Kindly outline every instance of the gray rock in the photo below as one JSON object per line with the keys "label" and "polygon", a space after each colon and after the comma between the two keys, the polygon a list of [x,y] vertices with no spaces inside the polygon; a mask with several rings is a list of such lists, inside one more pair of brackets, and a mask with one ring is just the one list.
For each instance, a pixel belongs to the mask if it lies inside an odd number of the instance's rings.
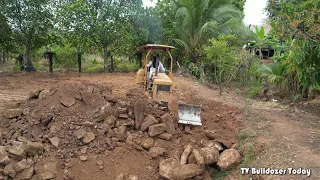
{"label": "gray rock", "polygon": [[218,162],[219,156],[219,151],[214,147],[203,147],[205,148],[201,148],[199,152],[200,152],[200,153],[204,158],[205,163],[206,165],[210,165],[214,163]]}
{"label": "gray rock", "polygon": [[150,126],[149,129],[148,134],[149,132],[149,136],[153,137],[157,135],[161,134],[165,131],[167,127],[166,124],[162,123],[160,124],[158,124]]}
{"label": "gray rock", "polygon": [[154,143],[154,139],[152,138],[146,138],[146,139],[142,141],[141,146],[146,149],[151,149],[149,148],[153,147]]}
{"label": "gray rock", "polygon": [[16,172],[20,172],[25,169],[27,168],[28,164],[27,165],[27,161],[28,160],[24,159],[20,161],[14,165],[14,169]]}
{"label": "gray rock", "polygon": [[136,101],[134,105],[134,109],[135,121],[135,128],[138,129],[139,129],[139,128],[141,125],[144,119],[144,115],[145,107],[144,107],[145,105],[142,99],[140,99]]}
{"label": "gray rock", "polygon": [[93,114],[93,118],[94,118],[96,122],[100,122],[104,120],[109,116],[113,115],[114,113],[112,106],[109,104],[111,103],[107,103],[107,104],[96,110]]}
{"label": "gray rock", "polygon": [[23,113],[23,110],[21,109],[11,109],[4,111],[4,117],[8,119],[11,119],[15,118],[19,116]]}
{"label": "gray rock", "polygon": [[160,118],[161,123],[164,123],[165,124],[167,128],[166,129],[167,132],[171,134],[175,134],[176,132],[175,128],[175,124],[171,116],[167,113],[162,116]]}
{"label": "gray rock", "polygon": [[149,114],[144,120],[140,127],[140,130],[143,131],[147,130],[149,127],[150,126],[155,125],[153,124],[158,124],[158,122],[154,117],[153,115]]}
{"label": "gray rock", "polygon": [[77,139],[81,139],[82,138],[86,135],[86,131],[83,129],[79,129],[74,131],[74,135]]}
{"label": "gray rock", "polygon": [[58,173],[57,168],[58,170],[58,166],[57,162],[48,162],[50,163],[41,164],[37,164],[35,171],[36,169],[36,174],[38,174],[40,178],[40,179],[45,180],[52,179],[56,178],[56,177]]}
{"label": "gray rock", "polygon": [[14,178],[15,177],[17,173],[14,169],[14,163],[9,163],[11,164],[6,165],[3,171],[3,174],[12,177],[10,178]]}
{"label": "gray rock", "polygon": [[26,158],[26,156],[25,147],[22,145],[16,145],[12,146],[7,146],[6,149],[7,151],[10,155],[11,156],[15,159],[20,160]]}
{"label": "gray rock", "polygon": [[54,147],[58,148],[60,140],[60,138],[56,137],[51,137],[53,138],[49,138],[49,140]]}
{"label": "gray rock", "polygon": [[6,150],[6,147],[4,146],[0,146],[0,165],[3,166],[4,166],[10,163],[10,159]]}
{"label": "gray rock", "polygon": [[16,175],[15,179],[18,180],[27,180],[31,179],[34,173],[34,167],[31,167],[27,168],[22,171]]}
{"label": "gray rock", "polygon": [[85,136],[82,138],[82,142],[85,144],[87,144],[93,141],[94,139],[95,141],[95,134],[92,132],[86,132]]}
{"label": "gray rock", "polygon": [[44,144],[43,144],[39,142],[33,142],[29,141],[25,143],[24,142],[25,149],[25,153],[26,151],[27,155],[31,156],[35,156],[37,154],[41,154],[44,150]]}

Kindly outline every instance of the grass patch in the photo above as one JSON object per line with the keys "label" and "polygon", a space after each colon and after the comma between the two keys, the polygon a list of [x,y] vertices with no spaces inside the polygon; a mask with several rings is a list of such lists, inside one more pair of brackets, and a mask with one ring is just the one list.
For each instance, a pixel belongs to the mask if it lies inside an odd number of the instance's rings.
{"label": "grass patch", "polygon": [[120,62],[116,65],[115,70],[115,71],[120,72],[133,72],[138,70],[139,68],[137,64],[136,63],[124,62]]}
{"label": "grass patch", "polygon": [[84,72],[89,73],[100,73],[104,71],[104,65],[99,63],[100,64],[95,64],[89,65],[89,66],[85,68]]}
{"label": "grass patch", "polygon": [[219,180],[223,180],[229,173],[230,175],[230,171],[226,171],[220,170],[218,169],[215,173],[212,179]]}

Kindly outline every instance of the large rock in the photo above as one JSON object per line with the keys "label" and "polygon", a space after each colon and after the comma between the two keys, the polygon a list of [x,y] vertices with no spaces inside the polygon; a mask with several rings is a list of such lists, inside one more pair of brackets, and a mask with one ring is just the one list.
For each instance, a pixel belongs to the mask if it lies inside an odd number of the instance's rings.
{"label": "large rock", "polygon": [[217,163],[218,167],[223,170],[229,170],[241,163],[241,156],[237,150],[233,149],[229,149],[222,152]]}
{"label": "large rock", "polygon": [[154,117],[154,116],[150,114],[143,120],[145,121],[141,124],[140,129],[142,131],[144,131],[148,129],[149,127],[150,126],[151,126],[158,123],[158,122]]}
{"label": "large rock", "polygon": [[18,180],[27,180],[31,179],[34,173],[34,168],[32,167],[28,167],[30,168],[27,168],[22,171],[16,175],[15,179]]}
{"label": "large rock", "polygon": [[169,141],[172,139],[172,134],[168,133],[161,133],[163,134],[159,134],[157,137],[161,139],[163,139]]}
{"label": "large rock", "polygon": [[53,138],[49,138],[49,140],[54,147],[58,148],[60,140],[60,138],[56,137],[51,137]]}
{"label": "large rock", "polygon": [[36,156],[34,155],[39,154],[43,152],[44,148],[44,144],[43,144],[39,142],[35,142],[27,141],[28,142],[24,143],[25,149],[25,153],[26,151],[27,155],[32,156]]}
{"label": "large rock", "polygon": [[161,123],[167,124],[166,125],[166,131],[171,134],[175,134],[176,133],[175,126],[174,122],[171,116],[168,113],[164,114],[164,115],[160,117],[161,121]]}
{"label": "large rock", "polygon": [[7,151],[10,155],[12,157],[15,159],[20,160],[26,158],[26,154],[25,147],[22,145],[16,145],[12,146],[7,146],[6,149]]}
{"label": "large rock", "polygon": [[4,146],[0,146],[0,166],[4,166],[10,163],[10,159],[6,150],[6,147]]}
{"label": "large rock", "polygon": [[160,176],[166,179],[171,180],[182,180],[194,177],[199,175],[203,173],[205,171],[204,170],[199,168],[196,164],[191,164],[183,165],[179,163],[176,159],[170,158],[165,160],[160,160],[159,167],[159,172]]}
{"label": "large rock", "polygon": [[150,126],[149,129],[148,134],[149,132],[149,136],[153,137],[157,135],[161,134],[165,131],[167,127],[166,124],[162,123],[160,124],[158,124]]}
{"label": "large rock", "polygon": [[87,144],[93,141],[94,139],[95,141],[95,134],[92,132],[86,132],[85,136],[82,138],[82,142],[85,144]]}
{"label": "large rock", "polygon": [[165,148],[157,147],[153,147],[149,149],[149,155],[153,158],[157,158],[158,156],[162,156],[166,151],[166,149]]}
{"label": "large rock", "polygon": [[49,94],[51,94],[49,89],[46,89],[42,90],[39,94],[39,99],[44,99],[49,96],[51,95]]}
{"label": "large rock", "polygon": [[14,165],[14,169],[16,172],[20,172],[25,169],[27,168],[28,164],[27,165],[27,161],[28,160],[24,159],[20,161]]}
{"label": "large rock", "polygon": [[196,162],[200,169],[204,169],[205,167],[205,163],[204,158],[197,149],[193,149],[192,154],[194,155],[195,159]]}
{"label": "large rock", "polygon": [[74,105],[76,101],[74,97],[70,97],[62,96],[60,98],[60,103],[66,107],[70,107]]}
{"label": "large rock", "polygon": [[192,151],[192,146],[191,145],[187,145],[184,150],[181,156],[180,161],[181,164],[186,164],[190,155]]}
{"label": "large rock", "polygon": [[174,175],[173,177],[178,180],[182,180],[191,178],[199,175],[203,173],[204,171],[204,169],[199,168],[198,165],[194,164],[187,164],[185,165],[181,165],[175,168],[174,169]]}
{"label": "large rock", "polygon": [[200,141],[200,144],[204,147],[213,147],[220,151],[223,151],[224,149],[220,144],[220,143],[210,140],[209,140],[204,139]]}
{"label": "large rock", "polygon": [[79,129],[74,131],[74,136],[78,139],[79,139],[83,138],[86,134],[86,130],[82,129]]}
{"label": "large rock", "polygon": [[14,178],[15,177],[17,173],[14,169],[14,163],[11,162],[10,164],[6,165],[3,171],[3,174],[12,177],[10,178]]}
{"label": "large rock", "polygon": [[205,163],[206,165],[210,165],[214,163],[218,162],[219,156],[219,152],[216,148],[212,147],[203,147],[205,148],[201,148],[199,152],[200,152],[200,153],[204,158]]}
{"label": "large rock", "polygon": [[23,112],[23,110],[21,109],[11,109],[4,111],[4,117],[10,119],[16,118],[16,117],[20,116]]}
{"label": "large rock", "polygon": [[153,147],[154,143],[154,139],[152,138],[146,138],[146,139],[142,141],[141,146],[146,149],[151,149],[149,148]]}
{"label": "large rock", "polygon": [[144,117],[144,113],[145,107],[144,107],[145,105],[142,99],[140,99],[136,101],[134,105],[134,109],[135,123],[135,128],[138,129],[139,129],[139,128],[141,125],[143,121]]}
{"label": "large rock", "polygon": [[40,164],[36,166],[36,174],[38,174],[40,179],[45,180],[52,179],[56,178],[56,177],[58,173],[57,169],[58,167],[58,166],[57,162],[51,162],[44,164]]}
{"label": "large rock", "polygon": [[93,117],[97,123],[98,122],[105,120],[108,117],[114,114],[114,111],[111,105],[109,104],[111,103],[107,103],[107,104],[103,106],[95,111],[94,110]]}
{"label": "large rock", "polygon": [[170,180],[174,180],[174,168],[180,166],[180,164],[176,159],[170,158],[169,159],[161,160],[160,159],[159,168],[159,172],[160,176],[166,179]]}

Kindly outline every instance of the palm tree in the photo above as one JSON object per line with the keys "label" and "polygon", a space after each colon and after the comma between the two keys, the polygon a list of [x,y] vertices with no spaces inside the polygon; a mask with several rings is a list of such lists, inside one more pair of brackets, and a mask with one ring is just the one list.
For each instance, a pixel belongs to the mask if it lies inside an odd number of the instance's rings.
{"label": "palm tree", "polygon": [[247,34],[243,32],[248,32],[247,28],[243,25],[242,20],[242,15],[240,11],[234,7],[230,5],[232,1],[226,0],[172,0],[172,3],[174,3],[175,13],[175,18],[173,24],[173,28],[171,32],[169,31],[173,37],[174,42],[180,45],[185,49],[185,53],[193,62],[197,62],[200,53],[199,52],[200,46],[207,43],[210,38],[218,37],[219,34],[226,34],[231,33],[240,35]]}

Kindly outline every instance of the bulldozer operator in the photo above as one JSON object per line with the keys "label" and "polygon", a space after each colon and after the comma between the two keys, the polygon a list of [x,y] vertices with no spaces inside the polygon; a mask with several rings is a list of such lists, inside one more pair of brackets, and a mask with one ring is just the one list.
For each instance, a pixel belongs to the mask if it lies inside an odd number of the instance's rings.
{"label": "bulldozer operator", "polygon": [[148,89],[152,88],[151,87],[151,84],[152,74],[156,72],[158,66],[158,72],[163,73],[167,72],[166,71],[166,70],[160,60],[159,55],[158,53],[153,55],[152,60],[147,66],[148,70]]}

